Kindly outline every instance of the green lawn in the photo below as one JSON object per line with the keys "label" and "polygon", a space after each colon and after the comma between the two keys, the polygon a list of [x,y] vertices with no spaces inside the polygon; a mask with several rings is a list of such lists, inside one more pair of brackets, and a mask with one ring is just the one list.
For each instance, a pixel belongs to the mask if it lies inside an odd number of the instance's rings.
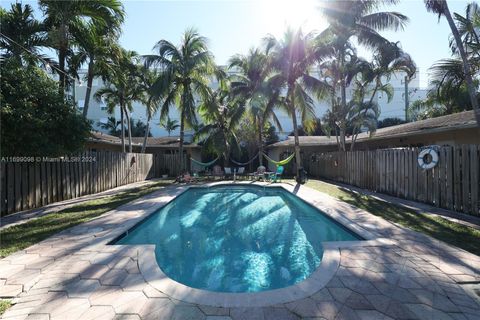
{"label": "green lawn", "polygon": [[1,300],[0,298],[0,317],[11,305],[11,304],[9,300]]}
{"label": "green lawn", "polygon": [[56,233],[84,222],[88,221],[137,198],[158,190],[172,183],[173,181],[164,180],[152,184],[121,192],[112,196],[86,202],[60,211],[55,213],[48,214],[20,225],[9,227],[1,231],[0,236],[0,257],[4,257],[16,251],[21,250],[41,241]]}
{"label": "green lawn", "polygon": [[[458,247],[480,256],[480,230],[479,230],[450,221],[446,219],[425,214],[420,214],[410,209],[397,205],[378,200],[366,195],[363,195],[338,186],[322,182],[318,180],[308,180],[306,186],[328,194],[343,201],[381,217],[389,221],[428,235],[432,237]],[[284,182],[295,183],[292,179]]]}

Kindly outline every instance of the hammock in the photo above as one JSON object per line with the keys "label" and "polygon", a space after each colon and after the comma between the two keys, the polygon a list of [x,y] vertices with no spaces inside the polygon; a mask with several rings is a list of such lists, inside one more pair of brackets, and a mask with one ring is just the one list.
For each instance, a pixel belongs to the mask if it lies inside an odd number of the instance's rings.
{"label": "hammock", "polygon": [[252,162],[258,157],[259,153],[257,153],[253,158],[248,161],[244,163],[241,163],[236,161],[232,159],[230,159],[230,161],[239,166],[245,166],[251,163]]}
{"label": "hammock", "polygon": [[203,163],[192,158],[190,158],[192,162],[193,162],[198,165],[204,167],[208,167],[215,163],[219,158],[220,157],[218,157],[213,160],[207,163]]}
{"label": "hammock", "polygon": [[279,161],[275,161],[267,156],[264,152],[263,155],[269,162],[270,162],[276,165],[277,166],[283,166],[287,164],[294,158],[295,154],[296,153],[292,153],[290,156],[283,160]]}

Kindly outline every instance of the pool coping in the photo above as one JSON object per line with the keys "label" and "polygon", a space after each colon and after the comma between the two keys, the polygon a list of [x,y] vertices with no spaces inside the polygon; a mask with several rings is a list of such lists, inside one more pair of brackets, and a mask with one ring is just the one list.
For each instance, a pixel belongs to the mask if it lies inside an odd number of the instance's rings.
{"label": "pool coping", "polygon": [[[324,251],[321,263],[305,280],[290,286],[278,289],[259,292],[237,293],[217,292],[189,287],[170,278],[162,271],[156,260],[155,253],[155,245],[135,245],[139,248],[138,255],[138,266],[143,277],[151,286],[175,299],[191,303],[207,305],[218,307],[261,307],[294,301],[308,297],[322,289],[335,274],[340,265],[340,249],[367,246],[390,245],[391,241],[387,239],[383,239],[366,230],[356,222],[344,217],[340,210],[309,197],[309,189],[298,190],[293,186],[285,184],[274,184],[243,182],[238,182],[234,185],[242,184],[270,188],[281,188],[293,194],[322,212],[346,228],[361,236],[365,240],[323,242]],[[119,234],[107,243],[111,244],[115,242],[130,230],[188,190],[194,188],[202,188],[233,183],[224,181],[225,182],[215,182],[202,185],[193,185],[187,186],[175,195],[166,203],[150,207],[144,215],[125,226],[124,231]]]}

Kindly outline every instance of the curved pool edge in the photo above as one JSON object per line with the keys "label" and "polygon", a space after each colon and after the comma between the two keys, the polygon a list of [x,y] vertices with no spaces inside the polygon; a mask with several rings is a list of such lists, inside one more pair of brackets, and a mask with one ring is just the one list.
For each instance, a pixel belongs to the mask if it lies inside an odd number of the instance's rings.
{"label": "curved pool edge", "polygon": [[322,289],[334,275],[340,265],[340,252],[339,248],[325,248],[322,260],[319,266],[308,278],[296,284],[283,288],[259,292],[239,293],[235,293],[217,292],[189,287],[170,278],[161,270],[156,261],[154,245],[146,245],[138,252],[138,263],[140,271],[145,280],[154,288],[175,299],[190,303],[214,306],[217,307],[262,307],[299,300],[310,296]]}

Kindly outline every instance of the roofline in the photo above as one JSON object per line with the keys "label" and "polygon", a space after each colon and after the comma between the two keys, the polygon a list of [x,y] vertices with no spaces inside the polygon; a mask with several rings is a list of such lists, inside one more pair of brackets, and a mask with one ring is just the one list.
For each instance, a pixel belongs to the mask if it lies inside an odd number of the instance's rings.
{"label": "roofline", "polygon": [[[97,143],[101,144],[102,143],[110,145],[121,146],[121,142],[116,142],[104,140],[101,140],[93,138],[88,138],[87,141],[90,142]],[[149,148],[179,148],[179,146],[175,146],[163,145],[151,145],[147,144],[146,147]],[[186,148],[202,148],[198,145],[193,145],[187,144],[182,147]],[[136,143],[132,142],[132,146],[139,146],[139,147],[143,145],[142,143]],[[128,141],[126,139],[126,143],[124,144],[128,145]]]}
{"label": "roofline", "polygon": [[[468,123],[460,125],[453,126],[432,128],[428,129],[412,131],[403,133],[398,133],[387,136],[382,136],[362,137],[357,139],[356,143],[372,141],[383,140],[394,138],[399,138],[411,136],[416,135],[421,135],[446,132],[456,130],[473,129],[479,127],[474,123]],[[300,143],[300,146],[307,147],[320,146],[324,145],[327,146],[334,145],[338,142],[334,141],[328,141],[324,143],[313,142],[305,143]],[[265,148],[269,149],[277,147],[289,147],[294,146],[294,141],[292,143],[275,145],[282,142],[279,142],[268,146]],[[348,140],[345,142],[350,145],[351,141]]]}

